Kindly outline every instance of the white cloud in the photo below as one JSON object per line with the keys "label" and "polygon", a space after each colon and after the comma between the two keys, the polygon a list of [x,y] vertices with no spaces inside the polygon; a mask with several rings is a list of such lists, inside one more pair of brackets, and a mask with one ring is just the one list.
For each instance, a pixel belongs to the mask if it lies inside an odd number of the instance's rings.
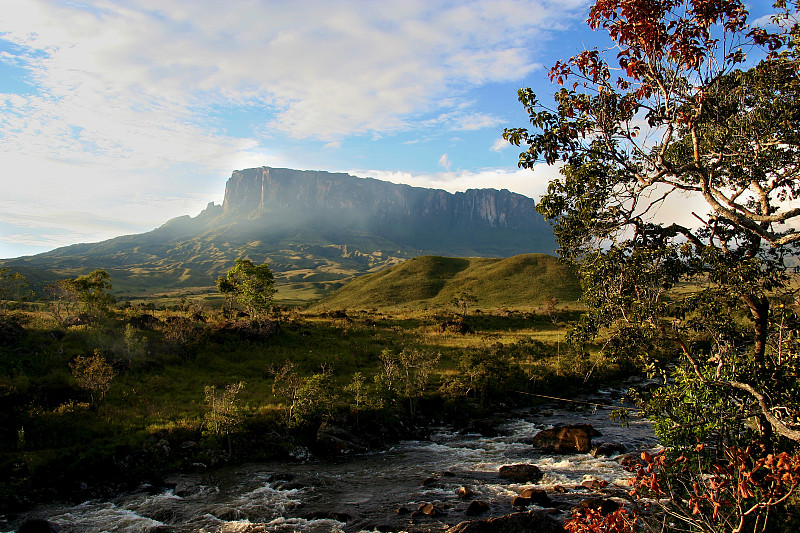
{"label": "white cloud", "polygon": [[[275,112],[268,125],[294,136],[334,140],[355,132],[390,131],[409,128],[409,116],[437,108],[445,97],[468,87],[492,81],[518,80],[539,66],[532,56],[545,30],[576,8],[568,2],[475,0],[456,4],[418,0],[391,2],[300,2],[288,8],[279,1],[218,1],[138,0],[123,5],[99,0],[82,3],[58,3],[51,0],[15,0],[4,9],[0,25],[4,38],[30,51],[26,58],[37,86],[50,95],[49,101],[30,102],[42,114],[60,123],[82,127],[92,143],[102,139],[96,122],[100,117],[129,126],[124,138],[160,125],[164,133],[186,134],[196,126],[196,106],[254,103]],[[113,135],[108,143],[96,145],[101,149],[124,149]]]}
{"label": "white cloud", "polygon": [[481,189],[485,188],[506,189],[538,200],[546,192],[549,181],[559,176],[559,167],[542,164],[537,166],[532,170],[495,168],[476,171],[468,171],[429,173],[412,173],[400,171],[360,170],[350,170],[349,173],[361,177],[369,177],[400,184],[407,184],[413,186],[446,190],[450,192],[461,192],[471,189]]}
{"label": "white cloud", "polygon": [[448,155],[445,153],[439,158],[438,163],[439,166],[446,169],[448,171],[450,171],[451,165],[451,163],[448,158]]}
{"label": "white cloud", "polygon": [[509,142],[502,138],[497,138],[491,146],[490,150],[494,152],[500,152],[510,147],[511,145]]}
{"label": "white cloud", "polygon": [[500,118],[484,113],[471,113],[471,114],[459,117],[457,119],[453,129],[456,130],[472,131],[486,128],[495,127],[503,122]]}

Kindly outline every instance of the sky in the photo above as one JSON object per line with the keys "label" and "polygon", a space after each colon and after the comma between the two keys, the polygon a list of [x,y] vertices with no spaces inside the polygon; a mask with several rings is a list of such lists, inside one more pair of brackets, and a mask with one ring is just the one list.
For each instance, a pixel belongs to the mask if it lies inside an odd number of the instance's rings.
{"label": "sky", "polygon": [[[149,231],[176,216],[195,216],[211,202],[222,203],[226,181],[234,170],[263,166],[339,172],[455,192],[473,188],[505,188],[537,199],[558,170],[544,166],[525,171],[517,168],[519,149],[502,140],[503,128],[526,126],[527,117],[515,94],[520,87],[531,87],[546,103],[555,90],[546,73],[554,63],[588,48],[608,46],[602,34],[587,29],[588,0],[325,0],[321,1],[251,0],[3,0],[0,22],[0,259],[28,255],[79,242],[95,242],[120,235]],[[769,13],[770,0],[757,0],[747,5],[755,18]]]}

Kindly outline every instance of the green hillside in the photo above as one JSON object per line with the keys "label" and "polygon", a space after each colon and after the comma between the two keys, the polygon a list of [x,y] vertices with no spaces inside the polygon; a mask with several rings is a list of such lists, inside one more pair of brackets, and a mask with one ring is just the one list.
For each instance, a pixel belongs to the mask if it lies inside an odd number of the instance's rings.
{"label": "green hillside", "polygon": [[555,257],[543,254],[525,254],[506,258],[457,258],[433,256],[420,256],[384,270],[356,278],[315,305],[316,309],[395,309],[399,308],[418,309],[450,306],[453,299],[458,293],[469,292],[477,299],[474,307],[489,309],[507,307],[521,308],[541,305],[551,296],[562,302],[576,301],[580,294],[580,286],[575,274]]}

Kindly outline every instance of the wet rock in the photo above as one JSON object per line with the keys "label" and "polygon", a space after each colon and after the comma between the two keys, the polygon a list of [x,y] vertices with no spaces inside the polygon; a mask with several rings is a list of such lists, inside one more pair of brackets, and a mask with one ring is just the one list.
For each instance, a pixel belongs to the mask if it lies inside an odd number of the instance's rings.
{"label": "wet rock", "polygon": [[530,506],[531,502],[530,498],[519,496],[514,496],[511,501],[511,507],[525,507]]}
{"label": "wet rock", "polygon": [[395,513],[402,516],[411,513],[411,510],[404,506],[402,506],[397,509],[396,509]]}
{"label": "wet rock", "polygon": [[509,515],[481,520],[463,522],[446,530],[446,533],[515,533],[524,532],[547,533],[564,533],[564,529],[560,523],[543,512],[527,512],[523,513],[514,513]]}
{"label": "wet rock", "polygon": [[566,425],[544,430],[535,435],[531,441],[533,445],[544,450],[556,453],[588,453],[591,449],[591,440],[593,436],[602,435],[589,424],[580,424],[578,425]]}
{"label": "wet rock", "polygon": [[23,522],[18,529],[18,533],[57,533],[61,530],[58,525],[43,519],[30,519]]}
{"label": "wet rock", "polygon": [[446,515],[447,513],[440,508],[430,503],[423,503],[418,507],[418,512],[430,517],[437,517]]}
{"label": "wet rock", "polygon": [[473,500],[468,506],[465,512],[466,516],[475,516],[490,511],[490,505],[488,502],[481,500]]}
{"label": "wet rock", "polygon": [[348,431],[332,425],[322,424],[319,429],[316,436],[316,444],[320,449],[321,453],[326,454],[339,454],[357,452],[365,452],[368,448],[360,439]]}
{"label": "wet rock", "polygon": [[429,487],[436,486],[439,484],[439,479],[436,477],[429,477],[419,482],[421,483],[418,484],[421,486]]}
{"label": "wet rock", "polygon": [[531,504],[537,505],[541,507],[547,507],[552,505],[553,503],[545,490],[537,488],[526,488],[520,492],[520,497],[529,500]]}
{"label": "wet rock", "polygon": [[466,499],[470,498],[475,495],[475,492],[471,489],[465,486],[461,486],[457,491],[457,493],[458,497],[462,499]]}
{"label": "wet rock", "polygon": [[543,474],[537,466],[529,464],[516,464],[514,465],[505,465],[500,468],[498,473],[501,478],[517,483],[537,483],[543,476]]}
{"label": "wet rock", "polygon": [[608,482],[604,480],[598,479],[591,476],[587,476],[581,483],[580,486],[587,489],[592,490],[599,490],[608,486]]}
{"label": "wet rock", "polygon": [[627,447],[620,443],[603,443],[592,451],[591,454],[595,457],[605,456],[606,457],[610,457],[626,453],[627,451]]}

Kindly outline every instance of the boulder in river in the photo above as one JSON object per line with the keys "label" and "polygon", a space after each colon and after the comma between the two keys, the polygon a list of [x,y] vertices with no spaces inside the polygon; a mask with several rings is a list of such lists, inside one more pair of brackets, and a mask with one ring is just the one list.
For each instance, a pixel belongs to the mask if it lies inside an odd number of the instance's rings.
{"label": "boulder in river", "polygon": [[592,437],[602,435],[589,424],[578,424],[576,425],[570,425],[560,426],[549,429],[543,430],[536,434],[531,441],[533,445],[544,450],[557,453],[588,453],[591,449],[591,441]]}
{"label": "boulder in river", "polygon": [[473,500],[468,506],[465,512],[466,515],[471,516],[482,514],[490,510],[490,505],[488,502],[481,500]]}
{"label": "boulder in river", "polygon": [[517,533],[525,531],[540,533],[564,533],[564,528],[558,521],[543,512],[521,512],[484,520],[466,521],[447,529],[445,533]]}
{"label": "boulder in river", "polygon": [[348,431],[328,424],[322,424],[319,429],[316,438],[316,444],[320,449],[321,453],[326,454],[332,454],[358,452],[362,452],[367,451],[367,447],[362,443],[360,439]]}
{"label": "boulder in river", "polygon": [[500,477],[515,483],[535,483],[542,479],[543,474],[537,466],[530,464],[516,464],[514,465],[505,465],[500,468],[498,473]]}
{"label": "boulder in river", "polygon": [[528,487],[520,492],[519,497],[528,499],[530,503],[542,507],[552,506],[552,501],[544,489]]}
{"label": "boulder in river", "polygon": [[603,443],[591,452],[594,457],[599,457],[601,456],[610,457],[626,453],[627,451],[627,447],[620,443]]}

